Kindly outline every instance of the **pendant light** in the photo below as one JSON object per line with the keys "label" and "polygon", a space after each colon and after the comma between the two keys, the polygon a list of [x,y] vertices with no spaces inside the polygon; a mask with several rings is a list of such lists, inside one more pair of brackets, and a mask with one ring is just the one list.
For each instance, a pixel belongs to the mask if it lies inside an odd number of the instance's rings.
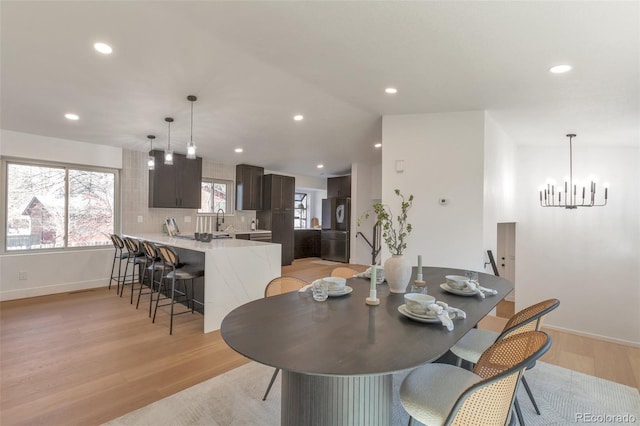
{"label": "pendant light", "polygon": [[153,135],[148,135],[147,138],[149,139],[150,143],[150,150],[149,155],[147,159],[147,162],[148,170],[154,170],[155,168],[155,158],[152,154],[153,148],[153,141],[156,137]]}
{"label": "pendant light", "polygon": [[175,120],[173,118],[169,117],[165,118],[165,120],[168,124],[168,141],[167,150],[165,151],[164,160],[164,164],[167,165],[173,165],[173,152],[171,148],[171,135],[170,131],[171,127],[171,123]]}
{"label": "pendant light", "polygon": [[187,98],[191,103],[191,135],[189,143],[187,145],[187,150],[186,159],[196,159],[196,147],[193,141],[193,104],[197,99],[197,97],[193,95],[189,95]]}

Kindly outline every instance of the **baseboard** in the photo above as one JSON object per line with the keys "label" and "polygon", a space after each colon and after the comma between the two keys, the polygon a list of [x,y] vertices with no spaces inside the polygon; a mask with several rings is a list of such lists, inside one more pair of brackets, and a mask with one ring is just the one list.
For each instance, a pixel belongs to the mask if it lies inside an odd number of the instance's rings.
{"label": "baseboard", "polygon": [[108,286],[108,277],[90,281],[85,281],[55,285],[28,288],[24,289],[8,290],[0,292],[0,301],[4,301],[20,299],[41,296],[63,293],[96,288]]}
{"label": "baseboard", "polygon": [[604,336],[596,334],[574,330],[566,328],[556,326],[548,325],[546,322],[543,326],[543,329],[547,328],[546,329],[563,332],[580,336],[608,342],[636,348],[640,348],[640,342],[636,342]]}

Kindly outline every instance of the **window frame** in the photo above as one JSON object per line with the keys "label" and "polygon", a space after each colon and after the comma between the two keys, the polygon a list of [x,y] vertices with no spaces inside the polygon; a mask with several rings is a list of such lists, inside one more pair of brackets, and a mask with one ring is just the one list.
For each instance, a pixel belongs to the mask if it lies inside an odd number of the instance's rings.
{"label": "window frame", "polygon": [[[81,250],[112,249],[112,244],[98,245],[78,246],[68,247],[69,231],[69,170],[74,170],[104,173],[114,173],[114,198],[113,211],[114,215],[113,232],[117,234],[121,226],[121,206],[120,169],[69,163],[14,157],[1,157],[0,159],[0,174],[3,183],[0,187],[0,199],[5,206],[0,211],[0,222],[2,226],[0,230],[0,255],[18,255],[53,252],[71,252]],[[23,249],[7,250],[8,238],[7,230],[8,210],[8,164],[15,164],[25,166],[47,167],[64,169],[65,173],[65,228],[64,247],[53,247],[30,249]]]}
{"label": "window frame", "polygon": [[[309,193],[305,192],[294,191],[294,229],[308,229],[309,225],[308,211],[309,209]],[[304,211],[305,216],[304,219],[300,216],[297,215],[299,211]],[[304,226],[296,227],[295,222],[298,219],[300,226],[304,221]],[[301,209],[298,207],[299,203],[303,203],[304,207]],[[298,195],[302,195],[298,201]]]}
{"label": "window frame", "polygon": [[[227,203],[229,211],[225,211],[225,216],[234,216],[236,211],[235,208],[235,182],[231,180],[227,179],[206,177],[201,177],[201,183],[221,184],[225,184],[227,187]],[[215,215],[217,212],[203,212],[199,209],[197,209],[196,214],[199,215]]]}

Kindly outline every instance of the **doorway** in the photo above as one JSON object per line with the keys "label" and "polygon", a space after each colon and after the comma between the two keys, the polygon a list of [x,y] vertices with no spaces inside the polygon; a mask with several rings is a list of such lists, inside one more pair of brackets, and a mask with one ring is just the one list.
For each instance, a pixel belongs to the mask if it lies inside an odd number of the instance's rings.
{"label": "doorway", "polygon": [[517,285],[515,281],[515,261],[516,225],[513,221],[508,223],[497,223],[497,257],[496,262],[500,276],[514,283],[514,291],[507,295],[504,300],[503,309],[498,309],[498,316],[509,317],[515,313],[515,302]]}

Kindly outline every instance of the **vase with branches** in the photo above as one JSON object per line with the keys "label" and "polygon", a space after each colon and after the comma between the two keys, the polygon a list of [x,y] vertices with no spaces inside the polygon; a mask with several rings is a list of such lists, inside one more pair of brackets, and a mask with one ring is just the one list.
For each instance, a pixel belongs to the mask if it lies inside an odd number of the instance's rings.
{"label": "vase with branches", "polygon": [[[392,256],[384,262],[385,276],[389,285],[391,292],[398,293],[404,293],[411,275],[411,265],[402,255],[407,246],[406,240],[412,230],[412,226],[408,221],[408,211],[412,206],[414,197],[410,194],[407,198],[401,193],[399,189],[395,189],[394,193],[401,198],[400,212],[396,217],[389,206],[381,203],[374,203],[373,208],[377,223],[380,225],[382,236]],[[370,211],[362,215],[358,221],[358,226],[370,216]]]}

